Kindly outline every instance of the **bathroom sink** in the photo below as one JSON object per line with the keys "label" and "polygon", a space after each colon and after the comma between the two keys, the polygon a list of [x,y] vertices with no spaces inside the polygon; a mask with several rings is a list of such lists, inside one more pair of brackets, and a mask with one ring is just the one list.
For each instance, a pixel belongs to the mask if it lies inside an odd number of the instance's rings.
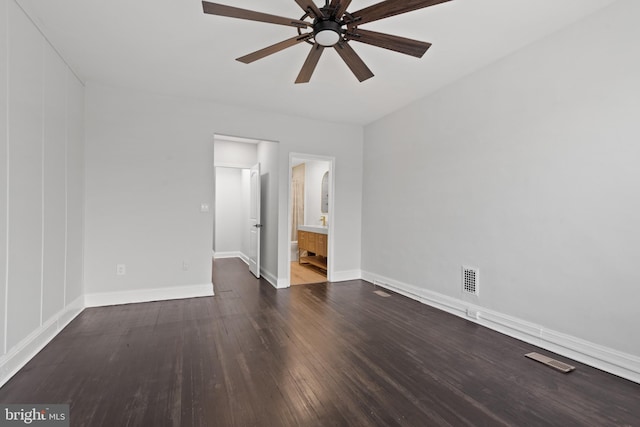
{"label": "bathroom sink", "polygon": [[322,234],[328,234],[328,230],[327,226],[313,225],[300,225],[299,227],[298,225],[298,230]]}

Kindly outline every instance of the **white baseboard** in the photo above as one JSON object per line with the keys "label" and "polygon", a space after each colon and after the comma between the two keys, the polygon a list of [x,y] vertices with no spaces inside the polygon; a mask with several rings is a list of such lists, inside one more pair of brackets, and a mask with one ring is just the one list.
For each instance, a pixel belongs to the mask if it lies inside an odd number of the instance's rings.
{"label": "white baseboard", "polygon": [[127,291],[85,294],[85,307],[94,307],[136,303],[177,299],[212,296],[214,295],[213,286],[210,282],[206,284],[149,289],[140,289]]}
{"label": "white baseboard", "polygon": [[261,267],[260,273],[261,273],[262,278],[263,278],[275,288],[279,289],[286,286],[281,286],[281,280],[277,279],[275,275]]}
{"label": "white baseboard", "polygon": [[239,251],[232,251],[230,252],[214,252],[213,255],[213,259],[217,259],[240,258],[245,264],[249,265],[249,257],[243,253]]}
{"label": "white baseboard", "polygon": [[331,282],[340,282],[354,280],[358,280],[362,278],[362,274],[361,270],[352,270],[350,271],[341,271],[333,272],[331,279]]}
{"label": "white baseboard", "polygon": [[238,258],[239,258],[248,265],[249,263],[249,257],[243,253],[239,251],[232,251],[228,252],[215,252],[213,256],[214,259]]}
{"label": "white baseboard", "polygon": [[14,375],[23,367],[40,351],[66,326],[84,310],[84,302],[83,297],[79,297],[49,319],[44,324],[18,343],[0,358],[0,386],[4,385]]}
{"label": "white baseboard", "polygon": [[[530,322],[481,307],[462,300],[440,294],[369,272],[363,271],[361,278],[378,286],[391,290],[415,300],[442,310],[520,340],[624,378],[640,384],[640,357],[622,352],[572,336],[558,332]],[[467,310],[476,313],[474,318],[467,317]]]}

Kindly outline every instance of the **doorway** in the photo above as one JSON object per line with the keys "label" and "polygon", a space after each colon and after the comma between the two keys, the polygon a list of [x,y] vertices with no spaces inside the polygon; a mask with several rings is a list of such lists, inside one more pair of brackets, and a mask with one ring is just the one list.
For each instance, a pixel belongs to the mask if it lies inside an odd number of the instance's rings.
{"label": "doorway", "polygon": [[213,260],[221,258],[239,258],[247,264],[250,272],[259,279],[261,275],[261,209],[260,204],[261,182],[259,146],[268,142],[243,138],[215,135],[214,140],[214,195]]}
{"label": "doorway", "polygon": [[289,161],[289,202],[288,241],[290,245],[289,256],[289,285],[310,284],[331,281],[333,264],[333,184],[334,158],[300,153],[291,153]]}

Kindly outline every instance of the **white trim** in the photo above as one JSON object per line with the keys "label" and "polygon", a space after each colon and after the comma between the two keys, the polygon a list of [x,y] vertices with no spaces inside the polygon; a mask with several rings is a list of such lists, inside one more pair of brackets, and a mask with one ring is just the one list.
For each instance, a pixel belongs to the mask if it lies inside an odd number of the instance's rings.
{"label": "white trim", "polygon": [[10,157],[11,153],[10,146],[10,105],[11,97],[10,74],[11,68],[9,62],[11,42],[11,34],[9,30],[9,20],[10,10],[9,3],[5,2],[6,13],[5,14],[5,20],[6,42],[5,49],[7,61],[6,62],[6,118],[6,142],[5,146],[6,162],[6,203],[5,207],[6,211],[6,215],[5,234],[6,244],[5,253],[5,258],[3,261],[5,264],[5,277],[2,278],[4,283],[4,337],[2,345],[2,353],[6,355],[8,348],[8,312],[9,290],[9,267],[10,221],[10,176],[11,166]]}
{"label": "white trim", "polygon": [[362,279],[362,274],[361,270],[351,270],[349,271],[340,271],[334,272],[331,283],[348,281]]}
{"label": "white trim", "polygon": [[[498,312],[458,299],[424,289],[369,272],[363,271],[361,275],[363,279],[376,285],[396,292],[400,294],[489,328],[496,331],[599,369],[627,379],[640,384],[640,357],[613,349],[553,330],[547,329],[543,326]],[[473,312],[473,316],[466,315]]]}
{"label": "white trim", "polygon": [[39,352],[63,329],[76,317],[84,310],[83,297],[80,297],[53,316],[42,325],[13,347],[4,355],[0,359],[0,386],[2,386],[32,359]]}
{"label": "white trim", "polygon": [[261,267],[260,271],[261,277],[269,283],[275,288],[278,289],[280,288],[280,284],[278,279],[277,279],[275,275],[268,271],[263,267]]}
{"label": "white trim", "polygon": [[215,162],[214,164],[214,168],[221,167],[225,168],[242,169],[250,169],[256,164],[251,164],[249,165],[241,163],[233,163],[219,162]]}
{"label": "white trim", "polygon": [[254,144],[258,144],[261,142],[276,142],[274,141],[269,141],[253,138],[242,137],[224,134],[214,133],[214,140],[218,141],[229,142],[234,142]]}
{"label": "white trim", "polygon": [[214,296],[213,286],[210,282],[206,284],[148,289],[142,289],[116,292],[94,293],[85,295],[85,307],[95,307],[116,305],[177,299]]}
{"label": "white trim", "polygon": [[241,251],[239,257],[248,267],[249,263],[249,257],[243,253]]}
{"label": "white trim", "polygon": [[[69,73],[65,73],[65,130],[64,153],[64,228],[64,262],[63,301],[66,305],[67,297],[68,274],[69,220],[69,148],[69,124],[70,116],[69,112],[70,106],[70,98],[69,94],[70,86],[69,82],[70,78]],[[82,296],[84,294],[84,280],[83,282]],[[84,210],[84,191],[83,193],[83,212]],[[84,225],[83,227],[83,243],[84,241]]]}
{"label": "white trim", "polygon": [[214,259],[236,258],[239,258],[248,265],[249,263],[249,257],[240,251],[230,251],[228,252],[215,252],[213,256]]}
{"label": "white trim", "polygon": [[[41,183],[41,208],[41,237],[40,241],[41,245],[40,260],[40,320],[39,325],[42,326],[44,322],[43,316],[44,300],[44,272],[45,244],[45,217],[47,213],[45,203],[45,163],[46,159],[45,138],[45,133],[47,128],[46,121],[46,111],[47,103],[46,95],[47,91],[46,87],[46,83],[47,64],[45,58],[46,52],[44,43],[41,43],[41,64],[42,70],[41,77],[42,81],[41,106],[42,104],[41,115],[41,142],[40,146],[41,162]],[[9,107],[7,102],[7,109]]]}

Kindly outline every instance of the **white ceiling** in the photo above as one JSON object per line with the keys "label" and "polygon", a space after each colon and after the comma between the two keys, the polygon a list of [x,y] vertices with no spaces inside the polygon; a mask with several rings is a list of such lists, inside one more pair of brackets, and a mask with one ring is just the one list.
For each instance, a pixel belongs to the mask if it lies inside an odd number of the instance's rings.
{"label": "white ceiling", "polygon": [[[310,83],[295,85],[294,81],[309,51],[309,44],[302,43],[248,65],[238,62],[235,58],[296,35],[296,28],[203,14],[200,0],[17,0],[82,80],[164,94],[202,98],[228,104],[347,123],[367,124],[590,14],[615,0],[457,0],[363,25],[364,28],[434,43],[432,48],[420,59],[356,42],[350,43],[376,76],[360,84],[334,50],[325,50]],[[294,0],[216,0],[224,4],[299,19],[303,13]],[[350,12],[375,4],[378,0],[353,0]]]}

